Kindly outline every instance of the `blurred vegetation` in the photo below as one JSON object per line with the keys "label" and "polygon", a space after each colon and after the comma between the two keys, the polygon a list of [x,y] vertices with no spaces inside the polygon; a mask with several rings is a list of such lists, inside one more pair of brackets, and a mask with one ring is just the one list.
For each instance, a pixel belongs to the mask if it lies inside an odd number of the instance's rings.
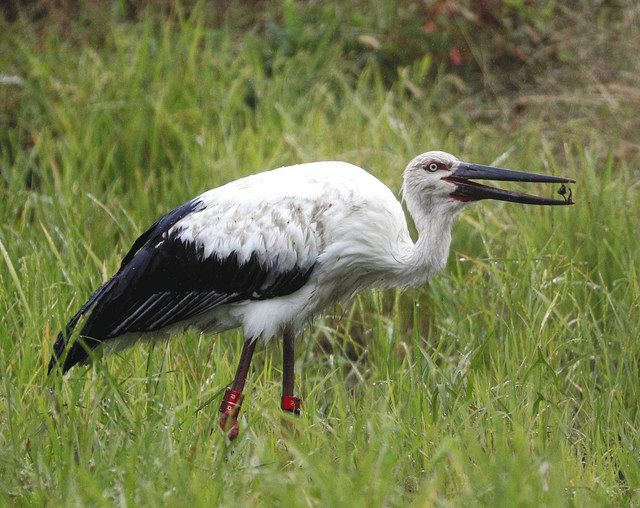
{"label": "blurred vegetation", "polygon": [[[175,26],[196,11],[203,30],[227,29],[233,32],[234,45],[251,45],[268,78],[286,58],[332,46],[338,66],[354,82],[367,65],[375,64],[387,88],[401,81],[407,94],[420,103],[428,95],[442,121],[454,125],[461,114],[469,121],[487,122],[507,132],[533,119],[544,122],[560,136],[597,126],[603,144],[614,145],[618,156],[640,160],[640,120],[635,112],[640,105],[637,77],[640,73],[640,11],[635,0],[578,0],[569,4],[560,0],[402,0],[337,2],[303,1],[196,2],[171,0],[94,2],[87,0],[11,0],[3,4],[4,50],[0,60],[4,74],[28,77],[30,65],[21,58],[18,45],[27,42],[14,34],[27,35],[29,44],[45,49],[51,39],[62,39],[67,57],[78,51],[91,50],[102,53],[114,50],[114,28],[135,30],[140,23],[153,24],[152,31]],[[3,106],[0,116],[0,143],[7,148],[7,132],[21,122],[21,95],[3,85],[0,90]],[[246,99],[249,104],[256,99],[249,82]],[[28,142],[32,134],[27,127],[21,131],[23,142]]]}

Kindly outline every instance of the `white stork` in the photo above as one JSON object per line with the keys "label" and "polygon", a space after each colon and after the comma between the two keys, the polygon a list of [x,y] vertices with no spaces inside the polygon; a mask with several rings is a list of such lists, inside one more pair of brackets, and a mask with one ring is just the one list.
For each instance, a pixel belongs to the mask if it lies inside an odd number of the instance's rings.
{"label": "white stork", "polygon": [[220,410],[222,414],[220,424],[232,440],[238,435],[238,419],[244,386],[256,342],[283,335],[283,385],[281,409],[298,413],[301,401],[293,395],[295,337],[312,318],[340,300],[344,300],[369,287],[403,287],[420,285],[445,267],[451,240],[451,228],[455,215],[470,201],[489,199],[541,205],[571,205],[570,197],[556,200],[515,193],[475,183],[475,179],[529,182],[570,183],[572,179],[526,173],[462,162],[446,152],[434,151],[419,155],[409,162],[404,172],[403,196],[420,236],[415,244],[411,239],[401,204],[388,187],[360,167],[343,162],[316,162],[285,167],[245,177],[201,194],[162,217],[134,242],[116,274],[96,290],[56,339],[48,372],[60,364],[63,372],[89,360],[89,352],[100,345],[123,347],[145,336],[163,336],[193,328],[212,334],[242,326],[245,341],[235,379],[226,392]]}

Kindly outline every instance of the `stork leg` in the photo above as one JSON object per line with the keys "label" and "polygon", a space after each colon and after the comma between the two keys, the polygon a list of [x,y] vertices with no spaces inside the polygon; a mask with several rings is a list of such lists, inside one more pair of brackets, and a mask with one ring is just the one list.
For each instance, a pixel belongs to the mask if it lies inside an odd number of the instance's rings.
{"label": "stork leg", "polygon": [[285,330],[283,337],[283,374],[282,389],[281,408],[282,410],[296,414],[300,413],[301,400],[293,395],[294,381],[294,367],[295,363],[294,348],[295,335],[290,330]]}
{"label": "stork leg", "polygon": [[220,422],[220,427],[227,435],[230,440],[234,440],[239,434],[238,416],[241,408],[243,396],[242,392],[244,388],[257,340],[250,339],[245,341],[242,351],[236,374],[231,387],[226,389],[220,408],[221,415]]}

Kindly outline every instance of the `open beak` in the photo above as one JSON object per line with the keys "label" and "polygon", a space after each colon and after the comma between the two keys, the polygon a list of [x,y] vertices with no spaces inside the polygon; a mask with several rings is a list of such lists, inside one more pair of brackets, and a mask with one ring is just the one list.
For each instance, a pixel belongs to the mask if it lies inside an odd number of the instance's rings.
{"label": "open beak", "polygon": [[564,199],[551,199],[513,192],[480,184],[472,180],[488,180],[566,184],[576,182],[573,179],[522,172],[482,165],[462,162],[452,174],[443,180],[456,184],[456,188],[450,196],[461,201],[474,201],[484,199],[492,199],[526,204],[549,205],[573,205],[570,190],[568,194],[563,184],[558,192]]}

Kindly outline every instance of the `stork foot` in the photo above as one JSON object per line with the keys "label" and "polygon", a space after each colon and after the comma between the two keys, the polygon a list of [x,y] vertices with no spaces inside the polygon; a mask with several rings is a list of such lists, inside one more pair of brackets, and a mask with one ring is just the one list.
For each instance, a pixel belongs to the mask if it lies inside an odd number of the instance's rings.
{"label": "stork foot", "polygon": [[295,396],[289,396],[285,395],[281,397],[281,410],[292,413],[296,415],[300,414],[301,403],[301,399]]}
{"label": "stork foot", "polygon": [[220,427],[230,440],[236,439],[239,433],[238,415],[240,411],[243,397],[241,392],[231,389],[227,389],[224,396],[219,410],[222,414],[220,418]]}

